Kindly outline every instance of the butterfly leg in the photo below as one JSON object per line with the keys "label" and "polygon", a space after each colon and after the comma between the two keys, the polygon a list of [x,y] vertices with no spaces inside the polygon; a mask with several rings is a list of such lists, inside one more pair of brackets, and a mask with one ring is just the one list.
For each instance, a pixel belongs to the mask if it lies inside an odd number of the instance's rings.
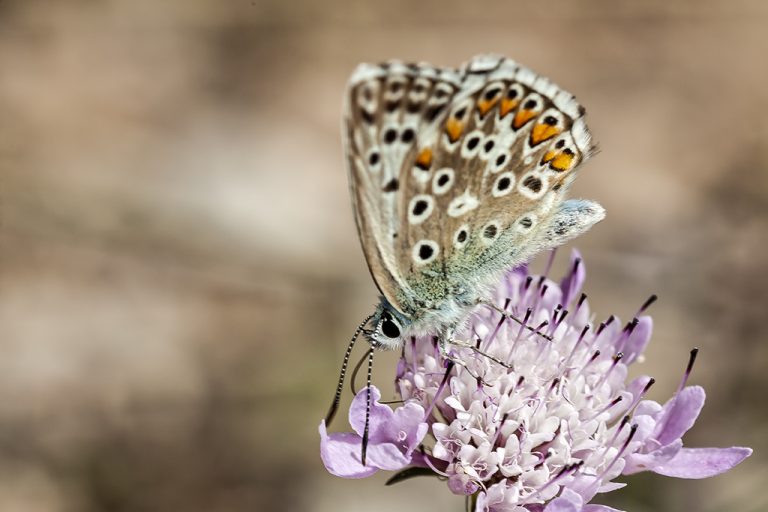
{"label": "butterfly leg", "polygon": [[[453,335],[453,330],[449,330],[440,336],[438,346],[439,346],[440,354],[442,358],[464,368],[473,378],[478,379],[484,383],[482,384],[488,384],[487,382],[469,368],[466,362],[460,359],[455,355],[450,353],[450,346],[465,347],[474,349],[475,347],[456,340]],[[502,364],[500,361],[496,360]]]}
{"label": "butterfly leg", "polygon": [[479,355],[483,356],[507,369],[513,369],[513,366],[505,362],[500,359],[485,352],[480,349],[471,343],[459,342],[454,341],[455,345],[471,349],[474,352]]}

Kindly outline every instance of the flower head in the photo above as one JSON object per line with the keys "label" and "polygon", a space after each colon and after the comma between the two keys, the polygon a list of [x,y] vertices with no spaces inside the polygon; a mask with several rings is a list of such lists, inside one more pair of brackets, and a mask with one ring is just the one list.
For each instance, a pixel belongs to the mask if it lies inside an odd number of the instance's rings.
{"label": "flower head", "polygon": [[[701,386],[686,387],[695,351],[678,391],[664,406],[643,398],[654,381],[647,375],[627,382],[627,368],[641,356],[653,332],[651,317],[642,314],[647,304],[624,326],[614,315],[593,328],[588,301],[580,293],[586,274],[579,253],[573,251],[570,273],[558,284],[542,276],[531,276],[525,267],[510,272],[495,291],[497,309],[481,306],[473,313],[464,331],[457,334],[451,361],[444,361],[434,338],[412,338],[403,349],[396,379],[396,390],[405,403],[394,412],[378,403],[373,407],[376,417],[396,416],[404,422],[405,441],[399,445],[396,459],[371,459],[372,466],[342,474],[336,468],[348,456],[359,464],[359,437],[364,417],[365,392],[358,393],[350,413],[350,422],[358,435],[349,444],[356,447],[342,456],[331,455],[323,423],[323,459],[330,472],[344,477],[366,476],[377,469],[398,469],[409,465],[424,466],[446,479],[451,493],[475,496],[477,511],[609,512],[609,507],[588,504],[596,495],[625,486],[612,481],[621,475],[648,470],[664,475],[685,478],[704,478],[728,471],[751,453],[750,448],[704,449],[683,448],[682,435],[694,424],[706,397]],[[371,446],[392,443],[393,428],[386,434],[371,435]],[[423,442],[427,428],[433,440]],[[371,420],[372,431],[380,432]]]}

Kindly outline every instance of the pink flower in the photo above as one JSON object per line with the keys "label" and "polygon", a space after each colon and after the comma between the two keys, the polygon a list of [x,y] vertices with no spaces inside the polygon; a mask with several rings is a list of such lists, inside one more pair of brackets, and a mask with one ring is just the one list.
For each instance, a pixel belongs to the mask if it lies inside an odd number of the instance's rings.
{"label": "pink flower", "polygon": [[[365,393],[358,394],[350,412],[350,421],[356,433],[326,435],[321,423],[321,452],[328,471],[343,477],[365,477],[380,469],[398,470],[410,464],[426,467],[446,479],[450,492],[475,496],[477,512],[612,512],[612,508],[590,503],[596,495],[624,487],[614,479],[644,470],[681,478],[706,478],[730,470],[752,453],[748,447],[684,449],[682,438],[696,420],[705,400],[704,390],[698,386],[685,387],[696,354],[695,350],[677,393],[663,405],[643,398],[654,381],[646,376],[627,382],[628,366],[640,358],[652,335],[652,319],[643,313],[650,301],[624,326],[614,315],[594,328],[588,301],[580,292],[587,276],[580,255],[574,251],[569,274],[558,284],[543,276],[530,276],[526,267],[511,271],[496,289],[494,303],[525,323],[525,327],[489,307],[479,306],[456,339],[469,343],[475,348],[454,345],[452,357],[464,364],[443,361],[435,341],[429,337],[413,339],[406,343],[397,369],[396,390],[405,403],[394,412],[377,402],[373,408],[371,445],[378,451],[374,468],[360,466],[360,440],[365,414]],[[413,453],[428,431],[434,439]],[[381,431],[382,422],[391,422],[393,427]]]}
{"label": "pink flower", "polygon": [[428,425],[424,420],[425,410],[418,404],[411,402],[400,407],[395,411],[385,405],[380,404],[380,391],[375,387],[371,387],[370,430],[366,466],[361,465],[362,438],[365,422],[366,390],[359,391],[352,403],[349,414],[349,421],[355,432],[327,434],[324,420],[319,427],[321,437],[321,457],[328,471],[337,476],[348,478],[363,478],[376,473],[379,469],[390,470],[399,470],[412,463],[414,450],[421,442],[427,433]]}

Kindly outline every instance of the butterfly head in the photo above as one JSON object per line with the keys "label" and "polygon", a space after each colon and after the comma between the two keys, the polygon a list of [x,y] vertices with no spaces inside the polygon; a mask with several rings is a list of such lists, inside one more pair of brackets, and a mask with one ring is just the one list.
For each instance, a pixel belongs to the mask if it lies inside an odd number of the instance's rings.
{"label": "butterfly head", "polygon": [[374,348],[389,349],[394,349],[401,346],[412,322],[384,299],[378,307],[371,320],[372,329],[364,331],[369,342]]}

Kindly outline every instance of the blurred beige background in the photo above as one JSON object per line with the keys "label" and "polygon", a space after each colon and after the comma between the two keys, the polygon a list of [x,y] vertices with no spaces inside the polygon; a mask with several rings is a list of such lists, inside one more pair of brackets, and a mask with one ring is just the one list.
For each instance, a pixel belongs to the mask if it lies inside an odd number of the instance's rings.
{"label": "blurred beige background", "polygon": [[[82,0],[78,1],[0,0],[0,423],[0,511],[244,511],[463,510],[463,499],[452,497],[443,483],[422,479],[385,489],[382,477],[348,482],[326,475],[319,459],[317,427],[331,397],[343,349],[353,328],[377,300],[353,228],[340,143],[340,102],[347,76],[358,62],[396,57],[455,66],[477,52],[499,52],[523,62],[579,96],[603,151],[584,168],[573,193],[600,201],[609,218],[577,242],[587,260],[589,297],[600,318],[614,312],[626,320],[649,294],[658,293],[655,336],[642,370],[658,378],[652,397],[665,400],[676,386],[691,346],[703,349],[691,382],[706,386],[710,397],[698,425],[685,438],[690,446],[750,445],[757,453],[731,473],[708,481],[677,481],[654,475],[629,478],[630,486],[607,497],[606,502],[631,511],[768,511],[766,290],[768,286],[768,3],[761,0],[477,2],[446,0],[370,2],[249,0]],[[392,354],[380,358],[376,382],[390,390]]]}

